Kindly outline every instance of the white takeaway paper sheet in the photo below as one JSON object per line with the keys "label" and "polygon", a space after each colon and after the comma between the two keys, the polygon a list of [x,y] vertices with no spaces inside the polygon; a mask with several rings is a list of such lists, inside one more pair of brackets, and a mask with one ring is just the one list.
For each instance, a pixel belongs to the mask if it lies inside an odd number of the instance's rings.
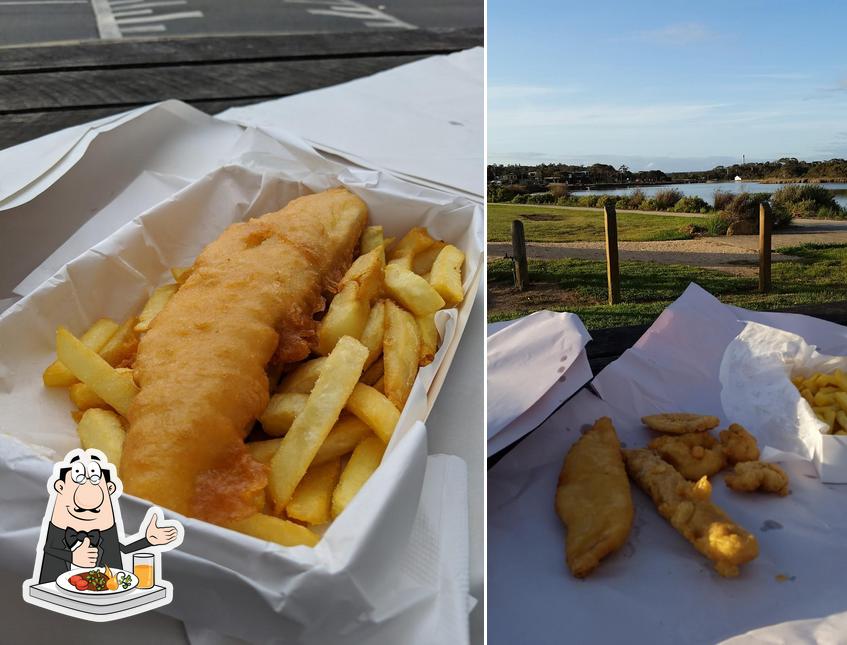
{"label": "white takeaway paper sheet", "polygon": [[414,181],[461,191],[480,198],[484,193],[484,49],[474,48],[453,54],[430,57],[347,83],[245,107],[231,108],[219,114],[218,118],[263,129],[273,134],[283,123],[286,130],[296,132],[320,150],[334,153],[363,166],[385,170]]}
{"label": "white takeaway paper sheet", "polygon": [[516,320],[490,324],[488,328],[487,361],[488,402],[487,417],[487,455],[491,456],[532,431],[590,379],[592,375],[584,347],[591,339],[578,316],[568,313],[540,311]]}
{"label": "white takeaway paper sheet", "polygon": [[812,462],[795,460],[781,462],[791,478],[791,494],[786,497],[734,493],[723,484],[723,473],[713,478],[713,498],[733,519],[756,535],[760,548],[760,557],[744,566],[738,579],[724,579],[660,516],[649,498],[634,486],[635,520],[627,544],[584,580],[573,579],[564,562],[565,531],[553,507],[557,479],[565,454],[582,430],[601,416],[610,416],[625,447],[645,446],[652,436],[639,422],[642,415],[670,409],[700,411],[720,416],[724,426],[730,420],[721,412],[718,372],[724,349],[745,326],[737,317],[766,318],[769,324],[790,326],[799,331],[808,320],[810,329],[831,331],[828,339],[817,342],[835,354],[846,352],[843,331],[838,326],[791,314],[759,314],[725,306],[694,284],[656,320],[639,342],[592,381],[603,400],[585,388],[489,471],[488,516],[488,556],[489,634],[492,645],[514,642],[558,643],[564,635],[575,642],[612,643],[631,642],[634,634],[649,634],[650,643],[706,645],[745,636],[763,643],[840,643],[844,636],[834,628],[847,622],[847,599],[842,592],[847,570],[843,544],[847,523],[847,487],[821,483]]}
{"label": "white takeaway paper sheet", "polygon": [[[467,640],[468,597],[461,583],[434,605],[431,597],[445,586],[427,587],[419,577],[394,575],[411,556],[419,566],[441,572],[444,551],[428,545],[411,553],[407,550],[426,468],[426,431],[423,424],[454,353],[472,305],[481,270],[483,215],[480,203],[404,182],[392,176],[345,166],[325,159],[297,139],[274,140],[253,129],[246,131],[237,156],[134,219],[70,263],[0,316],[0,436],[0,485],[8,512],[0,519],[1,567],[26,574],[46,498],[43,484],[51,459],[78,445],[65,393],[46,389],[40,386],[40,371],[52,360],[54,327],[63,324],[78,334],[101,315],[121,319],[139,308],[154,287],[168,279],[169,267],[186,265],[231,222],[272,211],[298,195],[344,184],[368,203],[372,221],[385,225],[386,235],[395,235],[414,225],[426,225],[436,236],[450,240],[466,252],[465,301],[457,311],[439,313],[436,322],[445,339],[432,364],[421,370],[382,465],[348,509],[333,523],[316,549],[279,547],[185,517],[186,543],[166,558],[168,575],[178,589],[214,588],[211,594],[178,594],[164,611],[193,624],[249,640],[265,641],[295,639],[299,642],[327,642],[341,634],[364,634],[395,621],[410,633],[419,628],[413,617],[429,605],[444,613],[444,603],[459,608],[465,624],[458,630],[454,620],[431,620],[426,632],[459,644]],[[131,498],[124,500],[124,515],[129,526],[141,520],[145,505]],[[464,572],[467,568],[467,528],[441,532],[437,539],[464,541]],[[454,475],[441,474],[445,486]]]}

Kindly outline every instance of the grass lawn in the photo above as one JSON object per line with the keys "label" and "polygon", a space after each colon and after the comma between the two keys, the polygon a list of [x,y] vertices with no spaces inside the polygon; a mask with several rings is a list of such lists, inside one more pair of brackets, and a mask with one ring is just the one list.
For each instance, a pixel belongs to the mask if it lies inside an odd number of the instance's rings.
{"label": "grass lawn", "polygon": [[671,265],[643,262],[621,262],[622,303],[614,306],[607,305],[605,266],[603,262],[574,259],[552,260],[529,260],[532,289],[522,293],[514,291],[511,262],[503,259],[490,260],[488,264],[488,320],[492,322],[520,317],[541,309],[572,312],[580,316],[587,328],[592,329],[649,323],[693,281],[726,303],[757,310],[777,310],[797,305],[847,301],[847,245],[805,245],[798,247],[782,248],[779,252],[800,257],[800,262],[775,263],[772,268],[772,294],[757,294],[757,278],[733,276],[719,271],[681,265]]}
{"label": "grass lawn", "polygon": [[[552,242],[605,241],[603,211],[591,210],[575,210],[544,206],[488,204],[488,242],[511,242],[511,222],[515,219],[521,219],[523,223],[527,242]],[[693,223],[705,224],[705,220],[678,216],[664,216],[642,213],[617,213],[619,241],[655,241],[685,239],[690,237],[680,230],[686,225]]]}

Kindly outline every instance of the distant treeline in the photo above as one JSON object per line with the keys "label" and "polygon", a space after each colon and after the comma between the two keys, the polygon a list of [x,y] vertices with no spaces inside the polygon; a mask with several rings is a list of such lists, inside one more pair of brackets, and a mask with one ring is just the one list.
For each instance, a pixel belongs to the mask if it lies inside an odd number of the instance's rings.
{"label": "distant treeline", "polygon": [[531,193],[533,188],[545,189],[549,184],[565,184],[572,190],[581,186],[603,184],[616,185],[621,184],[644,185],[679,182],[732,181],[737,175],[746,180],[800,181],[818,182],[823,181],[847,181],[847,159],[833,159],[826,161],[802,161],[795,158],[783,158],[775,161],[718,166],[710,170],[666,173],[659,170],[633,172],[625,165],[616,168],[608,164],[595,164],[588,166],[558,163],[554,164],[525,165],[513,164],[489,164],[488,169],[488,182],[503,185],[515,185],[526,186]]}

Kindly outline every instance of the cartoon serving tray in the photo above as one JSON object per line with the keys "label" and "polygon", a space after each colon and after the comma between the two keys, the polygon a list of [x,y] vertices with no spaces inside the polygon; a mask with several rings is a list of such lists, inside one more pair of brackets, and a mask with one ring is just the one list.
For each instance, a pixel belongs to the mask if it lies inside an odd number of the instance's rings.
{"label": "cartoon serving tray", "polygon": [[[96,622],[110,621],[148,611],[170,603],[173,592],[172,584],[161,578],[161,552],[178,546],[185,535],[180,522],[163,520],[161,510],[155,507],[148,510],[138,534],[125,537],[118,501],[123,489],[114,467],[100,451],[75,449],[55,465],[48,486],[50,498],[42,525],[33,574],[23,585],[23,597],[25,601],[49,610]],[[125,558],[133,563],[131,567],[125,568]]]}

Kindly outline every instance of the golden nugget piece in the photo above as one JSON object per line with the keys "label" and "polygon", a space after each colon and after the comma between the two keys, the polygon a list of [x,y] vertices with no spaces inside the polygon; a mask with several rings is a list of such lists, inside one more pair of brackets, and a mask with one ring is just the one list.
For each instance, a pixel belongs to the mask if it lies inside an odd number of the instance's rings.
{"label": "golden nugget piece", "polygon": [[738,576],[740,566],[756,558],[759,550],[755,536],[733,522],[722,509],[710,501],[711,486],[705,477],[693,484],[687,481],[669,464],[647,449],[624,450],[624,456],[628,473],[640,488],[651,497],[660,514],[700,552],[714,562],[716,571],[723,577]]}
{"label": "golden nugget piece", "polygon": [[632,523],[634,514],[630,487],[623,461],[619,442],[613,425],[609,417],[602,417],[572,446],[566,457],[559,477],[556,495],[556,511],[567,528],[566,547],[566,560],[573,575],[580,578],[586,576],[599,565],[601,559],[619,549],[626,542]]}
{"label": "golden nugget piece", "polygon": [[736,464],[734,471],[726,476],[725,482],[728,487],[736,491],[743,492],[759,491],[776,493],[781,496],[786,496],[789,491],[789,478],[783,469],[776,464],[757,461],[747,461]]}
{"label": "golden nugget piece", "polygon": [[266,409],[269,400],[268,363],[289,363],[307,357],[315,340],[314,314],[324,308],[324,294],[332,290],[349,266],[368,214],[364,202],[348,191],[340,188],[295,199],[280,211],[231,225],[197,257],[190,275],[158,314],[139,343],[134,375],[140,390],[128,411],[129,424],[120,469],[125,491],[184,514],[226,524],[256,512],[255,501],[267,484],[267,467],[253,459],[244,446],[244,437],[257,417]]}
{"label": "golden nugget piece", "polygon": [[760,453],[757,443],[756,438],[751,434],[742,426],[738,424],[731,424],[727,430],[720,431],[719,435],[721,446],[729,464],[735,464],[742,462],[755,461],[759,459]]}
{"label": "golden nugget piece", "polygon": [[713,436],[707,432],[696,432],[675,436],[660,436],[649,443],[648,447],[676,468],[682,476],[691,481],[696,481],[705,476],[712,476],[724,468],[725,464],[725,457],[721,447]]}
{"label": "golden nugget piece", "polygon": [[669,434],[682,434],[696,432],[703,432],[709,430],[718,426],[720,422],[717,417],[688,413],[661,413],[663,414],[650,415],[641,418],[642,423],[653,430]]}

